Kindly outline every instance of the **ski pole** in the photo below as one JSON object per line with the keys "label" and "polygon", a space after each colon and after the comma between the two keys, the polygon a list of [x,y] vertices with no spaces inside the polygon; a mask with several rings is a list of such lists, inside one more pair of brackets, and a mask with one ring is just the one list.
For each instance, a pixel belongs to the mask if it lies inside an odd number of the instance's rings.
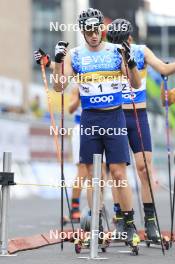
{"label": "ski pole", "polygon": [[170,206],[171,224],[170,222],[171,229],[170,233],[171,237],[170,242],[172,246],[172,226],[173,214],[172,216],[173,211],[172,196],[171,173],[171,159],[170,142],[169,125],[169,111],[168,94],[168,89],[167,80],[168,80],[167,76],[164,76],[163,79],[164,83],[165,99],[165,108],[166,114],[165,118],[166,122],[166,132],[167,146],[167,150],[168,166],[169,184],[169,192]]}
{"label": "ski pole", "polygon": [[138,114],[135,103],[133,98],[133,91],[130,80],[127,63],[126,64],[125,56],[123,52],[123,50],[121,50],[122,55],[126,71],[126,74],[128,81],[131,93],[131,98],[133,106],[136,122],[137,129],[139,137],[139,138],[141,145],[142,153],[145,166],[148,182],[150,190],[150,192],[153,204],[155,214],[158,230],[160,235],[161,247],[163,255],[165,255],[165,251],[164,249],[162,237],[161,235],[159,222],[156,208],[155,203],[155,201],[151,184],[151,182],[148,167],[146,159],[146,155],[145,154],[143,140],[141,131],[140,124],[138,116]]}
{"label": "ski pole", "polygon": [[[45,68],[42,58],[41,61],[41,67],[42,77],[44,84],[45,90],[47,95],[48,107],[51,119],[51,123],[55,131],[56,131],[56,125],[55,121],[54,116],[51,105],[51,97],[50,99],[48,84],[46,76]],[[61,170],[62,172],[63,170],[63,161],[62,163],[61,161],[63,157],[62,158],[63,152],[63,144],[61,148],[58,142],[58,138],[56,134],[54,132],[54,140],[56,147],[56,154],[58,163],[61,162]],[[69,212],[69,215],[71,220],[71,224],[73,232],[75,231],[74,226],[71,217],[71,211],[70,206],[67,189],[65,185],[64,173],[63,175],[62,173],[62,181],[63,179],[61,186],[62,186],[61,190],[65,189],[66,198]],[[64,93],[63,95],[63,100],[64,98]],[[64,100],[63,102],[63,107],[64,105]],[[60,247],[63,247],[63,243],[62,246]],[[64,229],[62,228],[61,228],[62,230]],[[63,201],[63,196],[62,199]],[[63,221],[62,219],[61,221]],[[62,205],[61,206],[62,208]],[[62,224],[61,225],[62,227]]]}
{"label": "ski pole", "polygon": [[[172,218],[171,231],[171,235],[170,246],[172,246],[172,242],[174,241],[174,234],[173,236],[174,228],[174,217],[175,203],[175,174],[174,176],[174,183],[173,192],[173,196],[172,211]],[[174,153],[174,168],[175,166],[175,151]]]}
{"label": "ski pole", "polygon": [[134,154],[130,153],[133,166],[133,171],[135,183],[135,185],[137,196],[137,200],[139,209],[140,221],[140,222],[143,227],[143,218],[142,207],[140,195],[138,182],[136,169],[136,165],[134,160],[133,155]]}

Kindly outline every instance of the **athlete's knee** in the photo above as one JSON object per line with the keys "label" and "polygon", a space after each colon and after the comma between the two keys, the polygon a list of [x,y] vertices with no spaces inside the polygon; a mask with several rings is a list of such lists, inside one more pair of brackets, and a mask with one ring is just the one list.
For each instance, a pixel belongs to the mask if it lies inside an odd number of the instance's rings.
{"label": "athlete's knee", "polygon": [[121,169],[117,169],[113,168],[111,169],[111,173],[113,180],[115,180],[117,183],[125,178],[125,171]]}
{"label": "athlete's knee", "polygon": [[88,175],[87,169],[85,164],[79,164],[78,167],[78,173],[81,178],[85,179]]}
{"label": "athlete's knee", "polygon": [[140,177],[141,181],[148,181],[148,173],[150,178],[151,176],[151,168],[150,164],[147,164],[147,169],[145,165],[146,164],[140,164],[137,166],[137,170]]}
{"label": "athlete's knee", "polygon": [[93,176],[93,166],[91,165],[86,165],[87,173],[87,178],[90,180],[92,180]]}

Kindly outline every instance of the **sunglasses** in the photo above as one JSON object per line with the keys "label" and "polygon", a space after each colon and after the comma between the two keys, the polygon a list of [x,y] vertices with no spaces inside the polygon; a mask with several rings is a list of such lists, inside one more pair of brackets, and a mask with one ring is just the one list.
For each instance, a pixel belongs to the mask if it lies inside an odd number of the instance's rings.
{"label": "sunglasses", "polygon": [[99,27],[95,28],[92,30],[93,29],[85,30],[85,34],[88,36],[92,36],[95,32],[96,35],[99,35],[101,31]]}

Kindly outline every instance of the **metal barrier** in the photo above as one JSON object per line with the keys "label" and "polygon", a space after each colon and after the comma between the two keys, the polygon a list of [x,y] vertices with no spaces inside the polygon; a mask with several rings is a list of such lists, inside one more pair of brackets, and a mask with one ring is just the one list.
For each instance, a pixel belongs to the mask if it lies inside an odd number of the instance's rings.
{"label": "metal barrier", "polygon": [[0,185],[2,185],[1,192],[1,198],[2,196],[1,203],[1,212],[0,216],[1,216],[0,229],[0,233],[1,251],[1,255],[4,256],[8,255],[8,214],[9,210],[10,192],[10,185],[14,185],[14,175],[15,174],[11,173],[12,159],[12,153],[10,152],[4,152],[3,155],[3,172],[0,173]]}
{"label": "metal barrier", "polygon": [[91,230],[90,249],[90,256],[88,257],[81,257],[79,258],[97,260],[97,259],[101,260],[106,259],[108,258],[102,258],[98,256],[98,252],[99,234],[99,221],[100,201],[100,191],[101,193],[100,187],[101,173],[102,159],[102,155],[100,154],[94,154],[93,157],[93,197],[91,215]]}

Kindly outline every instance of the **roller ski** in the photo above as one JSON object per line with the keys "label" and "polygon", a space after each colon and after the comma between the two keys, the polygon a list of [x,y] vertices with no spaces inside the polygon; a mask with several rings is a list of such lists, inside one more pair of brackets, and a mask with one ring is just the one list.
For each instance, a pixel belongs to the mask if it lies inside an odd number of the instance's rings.
{"label": "roller ski", "polygon": [[138,256],[139,249],[140,237],[138,236],[136,228],[134,224],[134,210],[126,212],[123,213],[124,221],[124,232],[126,232],[126,237],[127,235],[126,241],[126,245],[128,245],[131,249],[132,254],[136,256],[137,254]]}
{"label": "roller ski", "polygon": [[[81,252],[81,250],[88,249],[90,249],[90,240],[91,240],[89,236],[88,238],[82,239],[76,239],[74,243],[75,247],[75,252],[78,254],[82,253]],[[108,236],[104,235],[103,234],[103,238],[99,238],[99,242],[98,246],[104,254],[106,252],[106,248],[109,246],[110,242]]]}
{"label": "roller ski", "polygon": [[138,255],[139,251],[139,246],[138,246],[140,242],[140,239],[137,233],[136,228],[133,222],[134,221],[127,221],[129,222],[125,223],[125,227],[124,229],[127,234],[126,244],[131,248],[133,255]]}
{"label": "roller ski", "polygon": [[162,234],[160,238],[160,233],[159,233],[156,225],[155,220],[154,218],[145,218],[145,242],[148,248],[151,244],[156,245],[161,245],[161,237],[163,243],[164,249],[169,250],[170,246],[170,238],[167,236],[162,236]]}
{"label": "roller ski", "polygon": [[[100,248],[102,252],[106,252],[106,248],[109,246],[110,240],[107,234],[106,236],[103,231],[102,218],[101,214],[100,213],[99,226],[99,235],[98,244],[99,250]],[[90,237],[90,233],[88,235],[88,236],[83,239],[79,239],[79,238],[75,240],[74,245],[75,243],[75,252],[78,254],[80,254],[82,249],[90,249],[90,243],[91,239]],[[87,234],[86,232],[90,232],[90,228],[91,219],[90,210],[87,215],[81,219],[81,227],[85,232],[85,234]]]}

